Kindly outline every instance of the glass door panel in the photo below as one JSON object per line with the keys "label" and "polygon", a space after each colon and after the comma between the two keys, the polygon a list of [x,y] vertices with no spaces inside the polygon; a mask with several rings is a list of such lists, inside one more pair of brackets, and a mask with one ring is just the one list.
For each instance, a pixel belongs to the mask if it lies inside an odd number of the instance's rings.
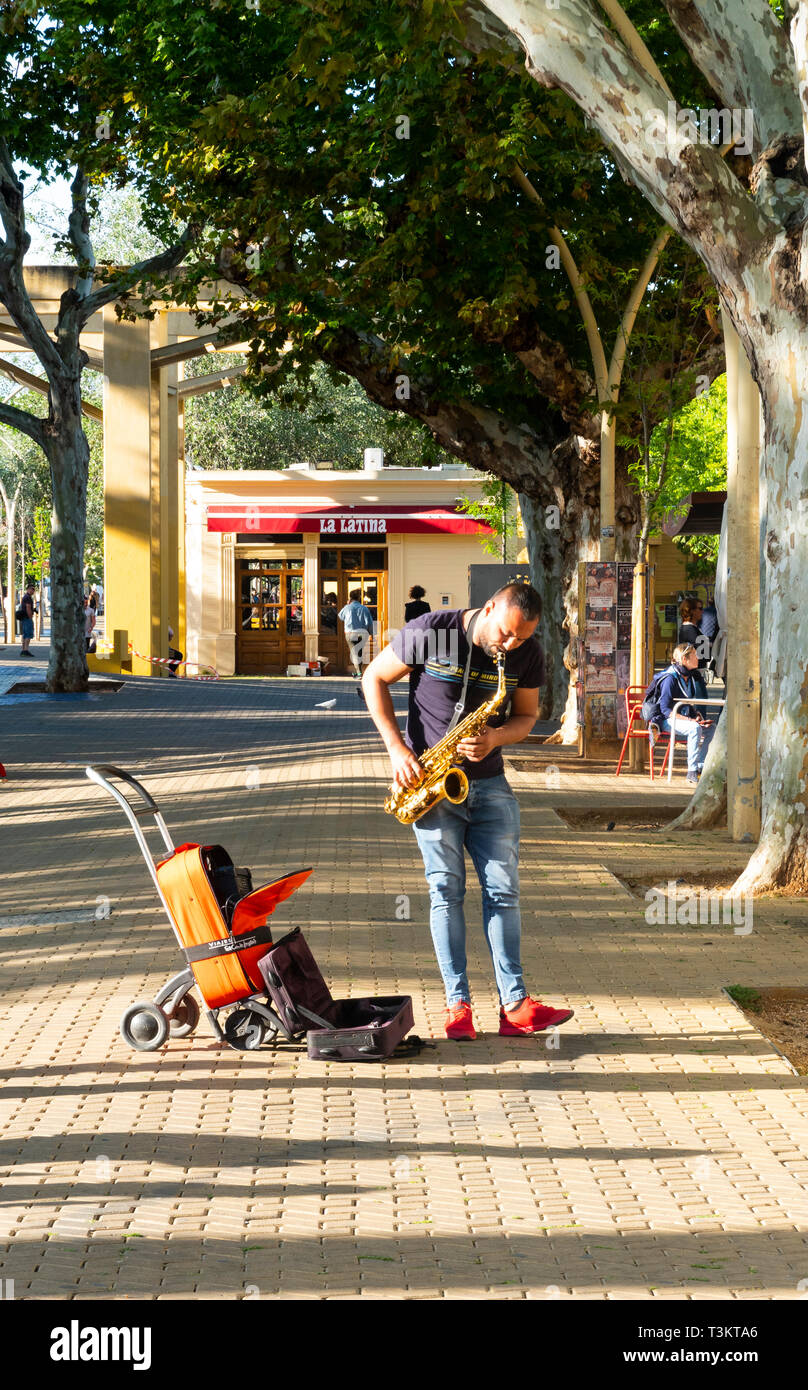
{"label": "glass door panel", "polygon": [[337,615],[340,609],[339,596],[339,577],[335,576],[320,576],[319,621],[319,631],[321,636],[336,635],[338,628]]}
{"label": "glass door panel", "polygon": [[362,603],[369,609],[375,624],[378,620],[378,577],[374,575],[366,575],[362,577]]}
{"label": "glass door panel", "polygon": [[286,575],[286,626],[287,634],[303,634],[303,573],[291,573]]}

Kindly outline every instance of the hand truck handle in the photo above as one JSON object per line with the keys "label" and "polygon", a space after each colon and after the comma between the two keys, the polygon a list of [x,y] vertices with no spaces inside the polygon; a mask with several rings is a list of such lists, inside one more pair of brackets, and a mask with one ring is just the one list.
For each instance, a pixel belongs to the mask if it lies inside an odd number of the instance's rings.
{"label": "hand truck handle", "polygon": [[[175,853],[175,847],[157,804],[141,784],[128,773],[112,765],[88,765],[85,769],[86,776],[110,794],[119,804],[129,820],[146,863],[156,884],[155,858],[146,840],[139,821],[153,817],[166,851],[170,854]],[[120,779],[132,787],[144,801],[144,806],[132,805],[121,789],[111,784],[111,776]]]}
{"label": "hand truck handle", "polygon": [[114,795],[116,790],[110,786],[108,779],[112,777],[122,780],[131,786],[140,796],[149,811],[156,813],[158,809],[157,804],[141,784],[127,772],[113,765],[90,765],[85,769],[87,777]]}

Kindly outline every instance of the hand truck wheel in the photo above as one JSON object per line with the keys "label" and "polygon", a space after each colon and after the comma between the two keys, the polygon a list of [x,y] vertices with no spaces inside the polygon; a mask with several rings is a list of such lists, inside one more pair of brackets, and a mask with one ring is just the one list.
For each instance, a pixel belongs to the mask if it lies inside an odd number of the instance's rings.
{"label": "hand truck wheel", "polygon": [[164,1044],[169,1035],[169,1022],[162,1010],[151,1000],[134,1002],[127,1008],[121,1018],[119,1027],[121,1035],[126,1043],[135,1050],[147,1051],[156,1050]]}
{"label": "hand truck wheel", "polygon": [[223,1029],[225,1040],[229,1045],[237,1050],[256,1050],[263,1043],[267,1030],[264,1020],[253,1010],[248,1007],[242,1007],[235,1010],[226,1017]]}
{"label": "hand truck wheel", "polygon": [[169,1020],[170,1034],[172,1038],[180,1038],[192,1035],[199,1021],[200,1011],[196,998],[188,991],[178,1002]]}

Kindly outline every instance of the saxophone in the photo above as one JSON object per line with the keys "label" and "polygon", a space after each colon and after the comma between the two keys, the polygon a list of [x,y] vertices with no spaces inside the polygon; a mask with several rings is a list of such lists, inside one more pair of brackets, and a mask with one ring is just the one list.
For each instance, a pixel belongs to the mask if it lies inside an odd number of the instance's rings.
{"label": "saxophone", "polygon": [[495,657],[498,674],[498,686],[493,696],[464,718],[441,740],[421,755],[419,760],[424,770],[424,776],[415,788],[406,788],[393,783],[383,809],[394,815],[403,824],[413,824],[445,797],[451,804],[460,804],[467,798],[469,787],[468,778],[462,768],[454,764],[457,745],[462,739],[478,735],[506,697],[505,656],[499,652]]}

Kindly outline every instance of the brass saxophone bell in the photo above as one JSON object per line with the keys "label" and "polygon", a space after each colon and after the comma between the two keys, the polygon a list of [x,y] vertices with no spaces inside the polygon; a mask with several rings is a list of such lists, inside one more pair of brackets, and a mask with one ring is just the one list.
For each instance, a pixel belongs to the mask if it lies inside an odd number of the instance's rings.
{"label": "brass saxophone bell", "polygon": [[460,767],[453,767],[445,774],[442,785],[443,797],[453,804],[460,804],[468,797],[469,785],[468,777]]}

